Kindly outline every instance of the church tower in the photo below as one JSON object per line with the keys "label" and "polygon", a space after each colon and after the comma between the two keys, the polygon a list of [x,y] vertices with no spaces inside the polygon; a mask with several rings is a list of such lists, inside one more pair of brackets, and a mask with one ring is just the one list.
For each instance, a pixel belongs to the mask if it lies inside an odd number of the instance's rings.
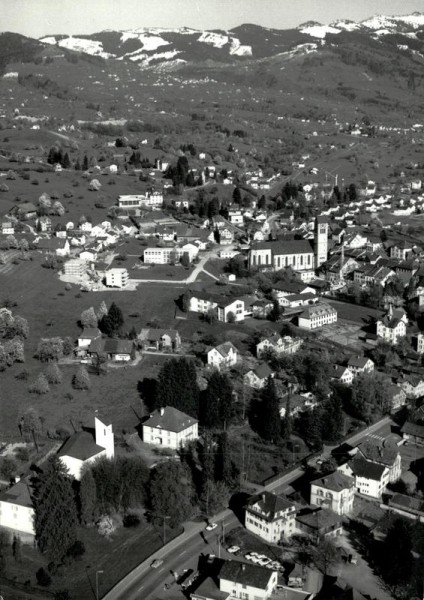
{"label": "church tower", "polygon": [[327,217],[323,216],[317,216],[315,224],[314,250],[315,256],[315,269],[319,268],[322,264],[326,262],[328,258],[328,230],[329,226]]}

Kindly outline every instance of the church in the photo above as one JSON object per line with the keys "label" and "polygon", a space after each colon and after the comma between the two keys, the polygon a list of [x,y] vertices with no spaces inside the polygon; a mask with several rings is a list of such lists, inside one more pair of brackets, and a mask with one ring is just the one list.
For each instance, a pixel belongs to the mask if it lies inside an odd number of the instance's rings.
{"label": "church", "polygon": [[328,221],[326,217],[322,216],[317,216],[315,224],[314,240],[295,240],[263,242],[252,246],[249,255],[249,267],[264,270],[278,270],[289,267],[297,271],[313,271],[318,268],[327,261],[328,255]]}

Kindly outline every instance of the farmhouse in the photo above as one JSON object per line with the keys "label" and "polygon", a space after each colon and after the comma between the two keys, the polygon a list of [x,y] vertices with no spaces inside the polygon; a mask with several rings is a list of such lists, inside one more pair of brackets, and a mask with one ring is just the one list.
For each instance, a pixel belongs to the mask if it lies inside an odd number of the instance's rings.
{"label": "farmhouse", "polygon": [[142,329],[138,337],[138,339],[143,349],[164,351],[177,351],[181,346],[181,338],[177,330],[169,329]]}
{"label": "farmhouse", "polygon": [[207,352],[207,364],[220,370],[222,368],[227,368],[233,366],[237,363],[238,355],[236,347],[230,342],[225,342],[213,348]]}
{"label": "farmhouse", "polygon": [[78,349],[87,349],[94,340],[100,339],[102,335],[100,331],[97,327],[86,327],[83,331],[78,338]]}
{"label": "farmhouse", "polygon": [[143,441],[150,444],[177,449],[198,438],[198,421],[192,417],[184,413],[173,407],[164,407],[153,412],[142,424],[142,433]]}
{"label": "farmhouse", "polygon": [[420,425],[410,422],[406,421],[401,429],[402,436],[404,440],[409,440],[414,443],[421,446],[424,445],[424,426]]}
{"label": "farmhouse", "polygon": [[94,432],[85,430],[76,433],[70,436],[59,451],[58,455],[61,461],[75,479],[80,480],[82,470],[84,466],[93,462],[100,457],[104,456],[110,459],[114,458],[114,437],[112,425],[107,426],[99,419],[95,416],[94,423],[95,425]]}
{"label": "farmhouse", "polygon": [[311,482],[310,495],[310,500],[311,504],[328,508],[332,510],[339,515],[344,515],[349,513],[353,507],[355,488],[355,482],[353,478],[336,471]]}
{"label": "farmhouse", "polygon": [[246,508],[245,526],[247,530],[251,531],[265,540],[274,543],[278,543],[281,539],[290,537],[295,531],[295,524],[296,510],[295,505],[284,497],[268,492],[263,492],[258,495],[251,497],[248,502]]}
{"label": "farmhouse", "polygon": [[87,353],[91,356],[102,354],[106,354],[108,359],[117,362],[127,362],[133,359],[135,350],[133,340],[117,339],[107,339],[101,338],[93,340],[89,347]]}

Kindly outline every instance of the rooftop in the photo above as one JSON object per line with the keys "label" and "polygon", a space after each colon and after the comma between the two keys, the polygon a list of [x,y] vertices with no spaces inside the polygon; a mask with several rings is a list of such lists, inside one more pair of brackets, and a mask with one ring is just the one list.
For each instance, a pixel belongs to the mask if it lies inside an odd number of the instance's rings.
{"label": "rooftop", "polygon": [[143,425],[154,428],[159,428],[164,430],[178,433],[198,422],[197,420],[173,407],[168,406],[151,413],[150,417],[143,422]]}
{"label": "rooftop", "polygon": [[58,456],[68,456],[79,460],[84,461],[104,451],[104,448],[96,444],[93,434],[87,431],[81,431],[70,436],[59,451]]}
{"label": "rooftop", "polygon": [[280,496],[266,491],[254,496],[253,496],[248,500],[247,507],[252,510],[255,510],[256,505],[265,515],[266,520],[270,521],[274,520],[276,513],[286,510],[295,506],[286,497]]}
{"label": "rooftop", "polygon": [[0,493],[0,501],[7,502],[18,505],[33,508],[32,493],[33,489],[30,480],[29,476],[22,479],[17,483],[8,489]]}
{"label": "rooftop", "polygon": [[380,481],[386,467],[384,465],[375,463],[367,460],[363,458],[358,457],[349,462],[349,465],[356,476],[377,481]]}
{"label": "rooftop", "polygon": [[264,567],[234,560],[229,560],[224,562],[219,574],[219,580],[224,579],[228,581],[235,582],[240,584],[265,590],[273,573],[273,571]]}
{"label": "rooftop", "polygon": [[348,489],[354,486],[354,479],[337,471],[334,472],[311,482],[312,485],[315,485],[332,491],[339,492],[345,489]]}

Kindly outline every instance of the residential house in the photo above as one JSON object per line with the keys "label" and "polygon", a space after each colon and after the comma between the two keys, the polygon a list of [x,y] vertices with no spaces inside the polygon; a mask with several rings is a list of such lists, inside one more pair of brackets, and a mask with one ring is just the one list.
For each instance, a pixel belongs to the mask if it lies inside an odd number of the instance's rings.
{"label": "residential house", "polygon": [[213,348],[207,352],[207,364],[220,370],[222,368],[228,368],[234,366],[237,362],[238,356],[238,352],[235,346],[230,342],[225,342]]}
{"label": "residential house", "polygon": [[367,460],[361,455],[339,466],[337,470],[347,475],[354,478],[356,491],[363,495],[375,498],[380,498],[389,481],[389,467]]}
{"label": "residential house", "polygon": [[417,374],[412,373],[410,374],[405,374],[402,379],[398,383],[399,387],[405,392],[407,399],[415,399],[419,398],[424,395],[424,378]]}
{"label": "residential house", "polygon": [[401,308],[393,309],[391,304],[385,316],[378,320],[376,324],[376,332],[377,336],[390,343],[395,344],[402,338],[406,336],[406,327],[408,320],[405,311]]}
{"label": "residential house", "polygon": [[23,543],[33,543],[35,535],[34,520],[35,515],[33,497],[34,499],[34,491],[30,475],[19,480],[12,486],[0,492],[0,527],[9,531],[20,538]]}
{"label": "residential house", "polygon": [[423,354],[424,352],[424,334],[420,333],[418,333],[416,341],[416,345],[417,351],[419,354]]}
{"label": "residential house", "polygon": [[100,331],[97,327],[85,327],[83,331],[78,338],[78,350],[86,350],[94,340],[101,339],[102,335]]}
{"label": "residential house", "polygon": [[46,254],[50,254],[62,257],[69,256],[70,252],[70,242],[66,239],[55,237],[51,238],[40,238],[36,244],[36,249]]}
{"label": "residential house", "polygon": [[256,368],[248,371],[244,376],[243,381],[246,386],[256,389],[262,389],[265,385],[269,377],[274,377],[274,373],[266,363],[260,363]]}
{"label": "residential house", "polygon": [[14,235],[15,231],[15,228],[13,223],[9,221],[3,221],[1,225],[1,233],[4,235]]}
{"label": "residential house", "polygon": [[389,247],[389,257],[404,261],[406,260],[408,256],[412,251],[414,245],[406,240],[401,241],[396,243]]}
{"label": "residential house", "polygon": [[306,508],[298,512],[296,516],[296,528],[297,532],[307,535],[317,542],[322,539],[326,539],[336,537],[342,535],[343,531],[344,517],[329,509],[320,507],[318,508]]}
{"label": "residential house", "polygon": [[228,245],[233,243],[234,239],[234,235],[232,231],[227,227],[226,227],[220,230],[219,244],[223,245]]}
{"label": "residential house", "polygon": [[354,377],[354,373],[347,367],[338,365],[333,365],[332,371],[331,369],[330,374],[331,379],[340,383],[344,385],[351,385],[353,381]]}
{"label": "residential house", "polygon": [[382,444],[375,443],[370,440],[366,440],[358,445],[354,450],[354,456],[361,456],[366,460],[383,466],[389,468],[389,482],[396,482],[401,476],[401,456],[397,446],[396,445]]}
{"label": "residential house", "polygon": [[406,392],[402,388],[395,384],[388,384],[386,391],[386,398],[388,405],[390,408],[390,412],[394,412],[403,406],[407,403],[407,397]]}
{"label": "residential house", "polygon": [[198,421],[192,417],[184,413],[173,407],[166,406],[154,411],[142,424],[142,437],[144,442],[155,445],[178,449],[190,442],[198,439]]}
{"label": "residential house", "polygon": [[199,252],[199,248],[193,244],[186,244],[182,246],[145,247],[143,254],[143,259],[146,264],[169,264],[178,262],[186,253],[191,263]]}
{"label": "residential house", "polygon": [[49,216],[42,216],[36,219],[36,225],[37,231],[42,232],[51,232],[52,228],[52,222]]}
{"label": "residential house", "polygon": [[142,329],[138,337],[139,342],[144,350],[152,350],[173,352],[177,350],[181,347],[181,338],[179,332],[173,329],[159,329]]}
{"label": "residential house", "polygon": [[258,358],[260,358],[269,351],[274,351],[277,355],[282,354],[293,354],[300,348],[303,342],[300,338],[293,338],[289,336],[281,336],[276,333],[271,336],[267,337],[256,345],[256,354]]}
{"label": "residential house", "polygon": [[105,283],[107,287],[111,287],[122,288],[126,286],[128,282],[129,278],[127,269],[123,268],[112,268],[106,271],[105,279]]}
{"label": "residential house", "polygon": [[355,489],[355,479],[337,471],[310,482],[310,504],[327,508],[332,510],[339,515],[345,515],[350,513],[353,508]]}
{"label": "residential house", "polygon": [[369,358],[357,356],[354,356],[349,359],[347,366],[355,376],[361,373],[370,373],[374,371],[374,362]]}
{"label": "residential house", "polygon": [[395,273],[391,268],[378,263],[376,264],[366,264],[354,270],[353,279],[355,283],[370,285],[379,285],[384,286],[390,279],[394,277]]}
{"label": "residential house", "polygon": [[13,208],[11,212],[16,213],[17,217],[23,220],[28,220],[37,217],[37,208],[33,203],[29,202],[22,202]]}
{"label": "residential house", "polygon": [[420,446],[424,446],[424,425],[421,425],[406,421],[401,429],[402,438],[407,441],[410,441],[415,444]]}
{"label": "residential house", "polygon": [[274,544],[279,542],[284,538],[289,538],[295,531],[295,527],[296,509],[295,505],[284,497],[276,494],[264,491],[257,495],[250,498],[246,506],[245,523],[246,529],[254,533],[265,540]]}
{"label": "residential house", "polygon": [[201,577],[199,586],[190,594],[191,600],[233,600],[237,599],[252,600],[269,600],[277,588],[278,578],[278,572],[255,564],[234,560],[226,560],[222,565],[218,574],[218,581],[214,578],[210,576],[205,579]]}
{"label": "residential house", "polygon": [[307,329],[315,329],[337,322],[337,310],[332,306],[323,302],[312,306],[308,306],[298,317],[298,326]]}
{"label": "residential house", "polygon": [[112,425],[106,425],[97,417],[94,418],[94,432],[85,430],[77,432],[69,437],[59,451],[58,455],[61,461],[68,470],[71,476],[78,480],[80,480],[83,467],[88,464],[92,464],[96,460],[101,457],[105,457],[111,459],[114,457],[114,437]]}
{"label": "residential house", "polygon": [[208,293],[208,292],[197,291],[195,292],[191,292],[191,297],[190,295],[188,310],[194,312],[206,315],[210,310],[216,309],[218,305],[219,297]]}
{"label": "residential house", "polygon": [[117,362],[128,362],[134,358],[135,348],[132,340],[102,338],[93,340],[86,352],[92,357],[102,354],[106,354],[108,359]]}
{"label": "residential house", "polygon": [[[252,315],[254,318],[263,319],[267,318],[267,317],[273,308],[273,302],[265,299],[260,299],[255,301],[252,305]],[[424,340],[424,335],[423,338]],[[424,343],[423,346],[424,348]]]}
{"label": "residential house", "polygon": [[219,321],[224,322],[236,322],[243,321],[245,317],[245,303],[242,299],[238,298],[237,299],[231,298],[225,298],[220,300],[217,304],[217,316]]}

